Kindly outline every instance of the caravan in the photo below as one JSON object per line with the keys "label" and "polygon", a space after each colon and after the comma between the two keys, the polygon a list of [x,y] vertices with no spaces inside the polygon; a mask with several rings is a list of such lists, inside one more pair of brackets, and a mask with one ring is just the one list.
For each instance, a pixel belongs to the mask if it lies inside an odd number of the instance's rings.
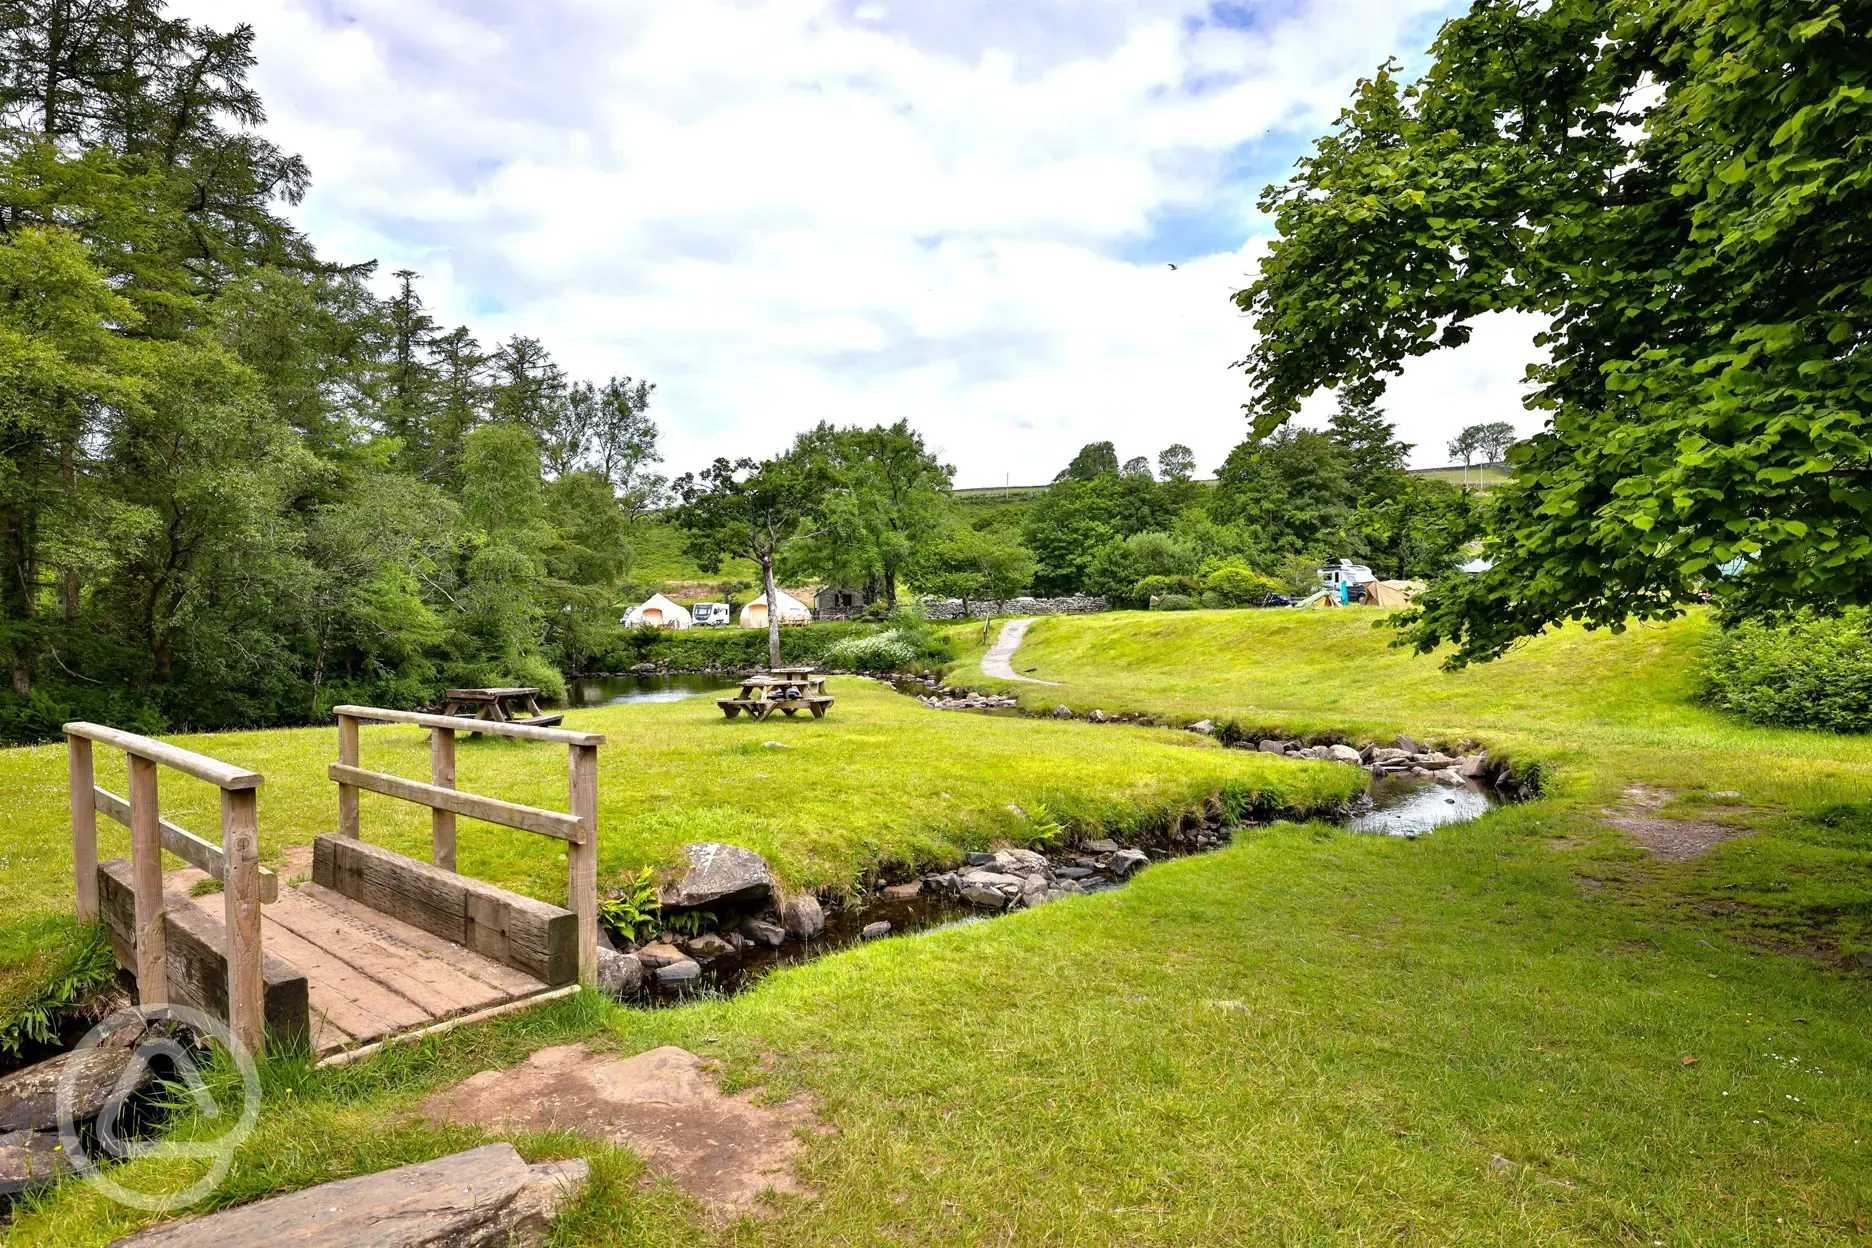
{"label": "caravan", "polygon": [[732,604],[719,602],[703,602],[694,604],[689,610],[695,625],[706,627],[729,627],[733,622]]}

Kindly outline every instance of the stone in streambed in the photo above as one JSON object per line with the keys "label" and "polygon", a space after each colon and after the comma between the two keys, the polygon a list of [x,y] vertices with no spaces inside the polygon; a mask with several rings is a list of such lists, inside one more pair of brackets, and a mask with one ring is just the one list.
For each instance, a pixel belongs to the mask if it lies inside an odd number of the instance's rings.
{"label": "stone in streambed", "polygon": [[923,886],[921,881],[910,882],[886,886],[882,891],[883,897],[889,900],[900,901],[905,901],[913,899],[920,895]]}
{"label": "stone in streambed", "polygon": [[701,971],[700,965],[694,959],[686,958],[658,967],[654,973],[657,980],[662,983],[681,983],[693,981],[699,978]]}
{"label": "stone in streambed", "polygon": [[645,976],[645,966],[636,955],[601,947],[597,951],[597,981],[600,988],[614,999],[623,1000],[636,996],[642,989]]}
{"label": "stone in streambed", "polygon": [[658,941],[644,946],[636,951],[636,958],[648,969],[655,970],[686,959],[686,954],[674,944]]}
{"label": "stone in streambed", "polygon": [[752,917],[742,920],[739,929],[742,935],[754,943],[770,947],[777,947],[783,943],[787,934],[785,928],[778,924]]}
{"label": "stone in streambed", "polygon": [[980,907],[998,910],[1005,909],[1009,898],[999,891],[986,885],[971,883],[965,883],[961,889],[960,894],[963,900]]}
{"label": "stone in streambed", "polygon": [[749,849],[719,842],[704,842],[683,847],[691,868],[679,882],[662,889],[660,901],[665,908],[690,909],[719,903],[760,901],[771,895],[773,883],[771,871],[760,855]]}
{"label": "stone in streambed", "polygon": [[1023,849],[1007,849],[996,852],[993,857],[993,869],[1004,873],[1025,875],[1032,872],[1045,870],[1048,864],[1044,856],[1034,851]]}
{"label": "stone in streambed", "polygon": [[810,894],[800,894],[786,899],[781,910],[782,924],[788,936],[801,940],[812,940],[824,933],[825,919],[823,908],[816,897]]}
{"label": "stone in streambed", "polygon": [[1116,853],[1120,847],[1116,842],[1108,838],[1103,838],[1086,842],[1082,847],[1087,853],[1097,855]]}
{"label": "stone in streambed", "polygon": [[861,931],[861,938],[867,940],[880,938],[889,934],[892,929],[892,924],[888,921],[876,921],[865,926]]}
{"label": "stone in streambed", "polygon": [[698,958],[710,958],[733,952],[733,946],[721,936],[714,933],[705,933],[684,942],[684,949],[690,956]]}
{"label": "stone in streambed", "polygon": [[1327,747],[1328,757],[1333,761],[1356,764],[1363,762],[1360,752],[1348,745],[1342,744],[1335,744]]}
{"label": "stone in streambed", "polygon": [[1149,860],[1148,855],[1139,850],[1127,849],[1115,854],[1104,869],[1112,876],[1119,879],[1127,878],[1137,870],[1148,864]]}

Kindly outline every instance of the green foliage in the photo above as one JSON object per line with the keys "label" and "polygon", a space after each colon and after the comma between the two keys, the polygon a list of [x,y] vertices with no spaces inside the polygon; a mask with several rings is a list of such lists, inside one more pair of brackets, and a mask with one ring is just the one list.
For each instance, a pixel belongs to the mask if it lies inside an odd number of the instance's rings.
{"label": "green foliage", "polygon": [[797,437],[792,454],[822,464],[829,484],[805,532],[789,549],[782,564],[788,577],[816,579],[832,586],[870,587],[894,606],[900,576],[928,543],[951,524],[952,467],[941,463],[905,420],[890,426],[839,429],[824,423]]}
{"label": "green foliage", "polygon": [[[1428,72],[1407,88],[1389,65],[1366,82],[1293,179],[1262,198],[1280,233],[1255,283],[1236,297],[1258,328],[1246,362],[1258,430],[1268,432],[1322,384],[1373,398],[1408,358],[1467,341],[1474,321],[1489,311],[1517,309],[1551,322],[1531,404],[1550,415],[1549,429],[1509,452],[1513,478],[1484,502],[1490,572],[1436,585],[1402,621],[1422,652],[1452,643],[1451,664],[1501,656],[1516,641],[1572,617],[1605,628],[1674,615],[1708,585],[1737,613],[1759,615],[1790,605],[1863,601],[1872,587],[1872,494],[1865,394],[1872,393],[1872,258],[1861,227],[1872,211],[1872,65],[1860,6],[1776,0],[1666,0],[1644,4],[1483,0],[1440,31]],[[1739,558],[1747,570],[1710,586],[1715,569]]]}
{"label": "green foliage", "polygon": [[84,1004],[115,977],[117,965],[108,940],[99,922],[75,927],[66,919],[36,925],[57,930],[34,932],[33,948],[14,948],[15,941],[8,940],[0,955],[0,1057],[18,1057],[26,1046],[57,1043],[64,1017]]}
{"label": "green foliage", "polygon": [[849,637],[828,647],[824,653],[824,662],[830,666],[855,670],[876,672],[909,670],[920,658],[920,648],[896,629],[862,636]]}
{"label": "green foliage", "polygon": [[1160,611],[1182,611],[1194,609],[1200,604],[1188,595],[1173,593],[1159,598],[1155,605],[1154,609]]}
{"label": "green foliage", "polygon": [[713,927],[717,921],[716,915],[711,911],[703,910],[689,910],[674,913],[664,916],[658,921],[660,926],[681,936],[692,938]]}
{"label": "green foliage", "polygon": [[1214,520],[1253,526],[1271,556],[1317,551],[1323,555],[1333,545],[1351,517],[1355,497],[1348,459],[1330,435],[1284,427],[1265,439],[1246,441],[1233,450],[1221,469],[1209,510]]}
{"label": "green foliage", "polygon": [[655,870],[645,866],[633,875],[626,876],[618,887],[599,900],[599,919],[611,930],[617,933],[628,943],[638,943],[656,930],[659,922],[659,888]]}
{"label": "green foliage", "polygon": [[[1259,606],[1269,594],[1283,592],[1282,582],[1257,572],[1240,561],[1232,560],[1207,570],[1200,581],[1204,604],[1226,607]],[[1215,601],[1210,603],[1212,595]]]}
{"label": "green foliage", "polygon": [[904,570],[908,581],[919,593],[974,602],[1007,600],[1024,592],[1033,581],[1036,567],[1034,556],[1012,536],[999,528],[979,529],[952,524],[918,546],[911,553]]}
{"label": "green foliage", "polygon": [[1747,619],[1712,635],[1702,674],[1701,697],[1710,704],[1756,724],[1815,728],[1842,733],[1872,732],[1872,612],[1860,606],[1829,617],[1806,612],[1779,624]]}
{"label": "green foliage", "polygon": [[1067,467],[1054,479],[1088,482],[1105,475],[1117,475],[1121,469],[1114,444],[1108,441],[1086,444],[1074,457]]}

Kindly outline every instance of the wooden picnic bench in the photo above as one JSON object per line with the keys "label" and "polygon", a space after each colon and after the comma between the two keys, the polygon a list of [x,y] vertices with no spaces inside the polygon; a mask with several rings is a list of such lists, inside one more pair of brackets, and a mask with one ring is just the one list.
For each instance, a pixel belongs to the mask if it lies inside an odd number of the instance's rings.
{"label": "wooden picnic bench", "polygon": [[452,717],[472,711],[468,717],[500,723],[514,723],[539,727],[550,727],[560,724],[564,717],[562,713],[543,714],[538,704],[539,689],[535,687],[507,687],[503,688],[469,688],[448,690],[443,714]]}
{"label": "wooden picnic bench", "polygon": [[802,709],[809,710],[815,719],[823,718],[835,699],[825,693],[826,676],[814,674],[811,668],[784,668],[765,674],[758,674],[742,679],[739,697],[717,699],[718,705],[730,720],[744,712],[757,721],[765,720],[776,710],[790,718]]}

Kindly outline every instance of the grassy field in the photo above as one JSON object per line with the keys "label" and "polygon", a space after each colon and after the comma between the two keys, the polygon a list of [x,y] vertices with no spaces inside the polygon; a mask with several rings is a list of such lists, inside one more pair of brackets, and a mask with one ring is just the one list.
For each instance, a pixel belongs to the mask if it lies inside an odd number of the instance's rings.
{"label": "grassy field", "polygon": [[[1549,796],[1410,843],[1291,823],[1253,831],[1222,852],[1154,866],[1127,888],[1000,919],[865,945],[771,977],[737,998],[657,1012],[576,1000],[337,1072],[269,1069],[266,1112],[218,1200],[225,1203],[454,1150],[480,1137],[415,1121],[406,1112],[433,1088],[575,1037],[629,1052],[672,1042],[713,1057],[732,1084],[812,1097],[830,1130],[811,1139],[804,1173],[817,1195],[777,1200],[770,1216],[720,1227],[633,1158],[564,1137],[520,1137],[528,1155],[593,1154],[601,1181],[557,1234],[560,1245],[1158,1245],[1283,1243],[1748,1245],[1864,1243],[1872,1212],[1872,1052],[1865,982],[1817,957],[1772,952],[1803,923],[1839,948],[1871,907],[1864,885],[1872,827],[1861,806],[1872,789],[1866,741],[1737,728],[1686,700],[1700,620],[1610,638],[1568,634],[1531,645],[1504,664],[1453,677],[1386,648],[1365,614],[1238,612],[1043,620],[1015,664],[1064,685],[1021,690],[1034,704],[1141,710],[1305,731],[1472,737],[1547,769]],[[1690,863],[1652,863],[1598,819],[1630,783],[1674,790],[1662,813],[1732,821],[1754,832]],[[100,1244],[146,1221],[70,1184],[28,1207],[8,1232],[12,1244]],[[935,715],[955,736],[926,751],[965,751],[1004,720]],[[1139,750],[1160,732],[1057,724]]]}

